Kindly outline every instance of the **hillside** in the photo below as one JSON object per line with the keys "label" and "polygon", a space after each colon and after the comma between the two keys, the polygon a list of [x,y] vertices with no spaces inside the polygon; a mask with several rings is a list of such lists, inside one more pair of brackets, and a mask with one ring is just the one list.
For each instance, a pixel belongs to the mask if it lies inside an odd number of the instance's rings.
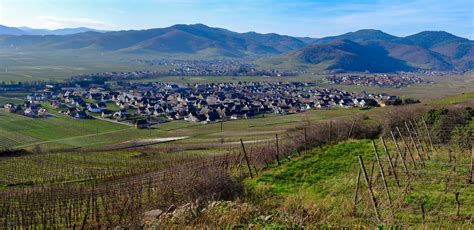
{"label": "hillside", "polygon": [[180,53],[193,54],[208,52],[214,56],[225,57],[242,57],[256,55],[271,55],[278,54],[303,47],[307,44],[296,38],[274,34],[261,34],[253,32],[245,33],[238,33],[219,28],[214,28],[201,24],[194,24],[192,25],[176,25],[165,28],[143,30],[119,31],[103,33],[89,32],[71,35],[59,36],[52,35],[44,36],[11,36],[13,35],[0,36],[0,48],[7,48],[24,49],[28,50],[35,49],[61,50],[68,49],[85,49],[103,51],[109,51],[127,53],[153,53],[176,54]]}
{"label": "hillside", "polygon": [[360,71],[381,72],[388,72],[400,70],[410,70],[410,67],[406,66],[404,63],[388,56],[386,52],[378,47],[363,45],[347,40],[338,40],[329,43],[310,45],[291,54],[290,57],[296,62],[301,62],[315,65],[326,66],[325,70],[344,71]]}
{"label": "hillside", "polygon": [[[307,70],[339,72],[355,71],[384,72],[415,70],[419,69],[447,71],[451,70],[464,71],[474,68],[474,42],[445,32],[437,32],[427,31],[405,37],[397,37],[378,30],[367,29],[319,39],[305,37],[301,38],[271,33],[266,35],[254,32],[239,33],[220,28],[211,27],[201,24],[194,24],[190,25],[178,24],[169,27],[143,30],[100,32],[90,31],[86,28],[78,28],[73,30],[80,33],[61,35],[25,35],[19,28],[2,27],[1,30],[12,35],[0,35],[0,48],[6,57],[16,61],[19,50],[26,55],[44,51],[50,54],[68,53],[72,56],[84,56],[98,54],[104,57],[104,61],[113,57],[126,59],[130,54],[137,58],[163,57],[170,58],[203,59],[236,58],[264,58],[257,62],[262,68],[271,69]],[[66,34],[69,29],[64,29],[56,33]],[[51,57],[45,56],[43,61],[48,62]]]}
{"label": "hillside", "polygon": [[292,66],[300,66],[304,68],[322,71],[336,71],[340,72],[351,71],[387,72],[413,70],[420,69],[446,71],[452,70],[465,71],[474,68],[474,42],[465,38],[461,38],[445,32],[423,32],[405,37],[397,37],[378,30],[361,30],[336,36],[322,38],[303,48],[287,54],[283,54],[279,56],[261,60],[260,64],[267,67],[280,68],[288,68]]}

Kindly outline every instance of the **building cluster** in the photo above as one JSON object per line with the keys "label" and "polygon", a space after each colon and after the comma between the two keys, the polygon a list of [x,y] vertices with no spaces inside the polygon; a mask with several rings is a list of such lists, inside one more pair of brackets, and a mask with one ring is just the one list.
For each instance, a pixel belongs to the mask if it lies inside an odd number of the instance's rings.
{"label": "building cluster", "polygon": [[182,120],[207,123],[222,120],[244,119],[265,114],[291,114],[305,111],[313,108],[383,106],[387,102],[395,100],[395,97],[383,94],[356,94],[341,90],[321,88],[312,83],[290,82],[245,82],[197,84],[184,86],[168,83],[141,83],[125,82],[112,87],[103,85],[92,85],[88,87],[74,87],[48,88],[40,92],[33,93],[26,98],[30,105],[35,105],[47,103],[65,114],[75,118],[86,118],[92,116],[102,119],[109,119],[132,122],[138,127],[146,127],[152,119],[171,120]]}
{"label": "building cluster", "polygon": [[169,73],[175,76],[295,76],[306,72],[303,71],[289,70],[264,69],[257,68],[257,66],[251,62],[242,60],[230,59],[195,60],[165,59],[132,59],[131,62],[155,66],[162,66],[169,69]]}
{"label": "building cluster", "polygon": [[26,101],[24,104],[18,104],[8,103],[3,106],[4,111],[10,113],[15,113],[23,115],[29,117],[36,118],[45,117],[49,116],[48,110],[44,108],[39,104],[34,103]]}
{"label": "building cluster", "polygon": [[361,75],[357,74],[339,75],[334,75],[326,78],[327,81],[332,84],[351,85],[371,86],[400,88],[415,84],[426,83],[431,83],[431,81],[427,80],[426,77],[420,76],[418,74],[410,73],[394,73],[392,74],[383,74]]}
{"label": "building cluster", "polygon": [[156,65],[163,66],[163,69],[159,70],[138,71],[124,72],[108,72],[85,74],[78,75],[71,78],[73,81],[84,80],[84,79],[89,80],[93,78],[102,78],[108,80],[113,80],[117,81],[135,79],[145,79],[169,76],[271,76],[275,77],[288,76],[295,76],[304,73],[303,71],[289,70],[263,69],[257,69],[254,64],[249,64],[228,60],[201,61],[191,60],[145,60],[137,59],[133,62],[146,63],[152,65]]}

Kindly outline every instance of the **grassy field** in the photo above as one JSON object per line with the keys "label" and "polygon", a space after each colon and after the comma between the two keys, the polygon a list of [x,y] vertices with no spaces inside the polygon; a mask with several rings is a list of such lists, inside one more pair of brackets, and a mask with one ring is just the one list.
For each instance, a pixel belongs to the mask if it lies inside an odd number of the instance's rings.
{"label": "grassy field", "polygon": [[110,145],[127,141],[150,138],[171,137],[191,137],[177,142],[184,144],[211,144],[225,142],[235,142],[242,138],[246,140],[257,140],[272,137],[276,133],[283,133],[287,130],[309,121],[315,121],[352,115],[367,112],[367,110],[351,109],[317,110],[313,110],[302,113],[284,116],[271,114],[263,117],[242,120],[226,121],[222,126],[222,132],[220,123],[204,124],[182,121],[174,121],[156,125],[151,129],[141,130],[132,128],[128,126],[95,119],[74,119],[50,109],[52,116],[48,118],[29,118],[21,115],[8,113],[0,111],[0,134],[1,138],[0,147],[5,148],[17,147],[16,148],[26,147],[30,148],[37,145],[42,149],[101,146]]}
{"label": "grassy field", "polygon": [[474,99],[474,92],[468,92],[453,96],[451,96],[447,97],[433,101],[433,104],[440,105],[450,105],[459,104]]}
{"label": "grassy field", "polygon": [[[292,221],[303,221],[307,223],[312,220],[298,219],[303,210],[314,217],[322,216],[313,223],[328,224],[335,226],[341,226],[372,225],[378,221],[373,219],[374,214],[368,196],[363,178],[360,182],[362,186],[359,191],[359,203],[354,214],[354,192],[359,164],[356,156],[361,155],[365,160],[368,173],[370,173],[370,163],[374,157],[371,143],[365,139],[360,141],[350,141],[327,147],[313,149],[311,153],[302,156],[298,156],[278,166],[271,167],[256,178],[247,180],[246,185],[255,198],[250,199],[261,207],[270,207],[274,210],[284,210],[295,213]],[[474,192],[464,180],[467,174],[469,159],[469,153],[458,153],[458,169],[453,173],[447,157],[446,149],[439,150],[432,156],[432,160],[426,162],[426,167],[418,171],[418,175],[411,181],[410,189],[405,194],[403,189],[407,186],[409,179],[404,175],[400,163],[397,170],[402,188],[398,189],[391,173],[388,173],[388,185],[391,191],[394,205],[390,206],[386,196],[380,175],[375,179],[374,186],[375,196],[379,203],[379,209],[383,220],[387,225],[410,226],[420,226],[421,220],[420,204],[424,201],[425,215],[425,223],[429,226],[455,227],[470,228],[469,220],[474,214]],[[461,194],[459,199],[461,203],[460,216],[456,215],[456,202],[454,198],[454,191]],[[389,170],[387,160],[378,142],[380,156],[384,163],[386,175]],[[285,226],[283,219],[276,218],[273,224]],[[273,213],[272,211],[268,210],[259,214],[265,216]],[[388,145],[392,155],[396,153],[392,145]],[[445,177],[449,177],[450,181],[446,183]]]}
{"label": "grassy field", "polygon": [[125,71],[148,70],[163,69],[164,67],[145,65],[126,61],[140,56],[119,54],[112,52],[103,53],[95,51],[82,50],[78,51],[66,50],[51,53],[44,51],[19,51],[8,49],[0,49],[0,82],[36,81],[43,80],[61,81],[75,75],[111,71]]}
{"label": "grassy field", "polygon": [[19,104],[24,102],[24,101],[19,99],[6,97],[1,97],[0,95],[0,106],[2,106],[8,103]]}
{"label": "grassy field", "polygon": [[46,118],[29,118],[21,115],[8,113],[1,111],[0,114],[0,131],[1,141],[0,146],[3,148],[17,147],[31,144],[48,143],[53,140],[62,140],[65,142],[79,136],[87,136],[103,134],[108,134],[112,135],[114,132],[130,128],[126,126],[94,119],[82,120],[73,119],[64,115],[58,114],[54,114],[50,117]]}

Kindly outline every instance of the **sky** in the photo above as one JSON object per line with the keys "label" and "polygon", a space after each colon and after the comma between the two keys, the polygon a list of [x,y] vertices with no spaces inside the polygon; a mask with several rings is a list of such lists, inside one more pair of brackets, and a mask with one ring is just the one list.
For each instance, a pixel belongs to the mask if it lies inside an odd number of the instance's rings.
{"label": "sky", "polygon": [[294,36],[321,37],[340,34],[361,29],[379,29],[391,34],[399,36],[404,36],[427,30],[442,30],[467,38],[474,39],[474,0],[361,0],[357,1],[347,0],[0,0],[0,24],[8,26],[55,29],[69,27],[87,27],[106,30],[121,30],[158,28],[170,26],[176,24],[190,24],[201,23],[214,27],[220,27],[239,32],[253,31],[263,33],[276,33]]}

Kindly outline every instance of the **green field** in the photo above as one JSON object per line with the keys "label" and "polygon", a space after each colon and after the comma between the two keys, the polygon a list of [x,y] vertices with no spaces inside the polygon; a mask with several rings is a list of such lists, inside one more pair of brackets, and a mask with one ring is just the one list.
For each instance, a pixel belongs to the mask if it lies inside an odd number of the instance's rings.
{"label": "green field", "polygon": [[4,50],[0,49],[0,82],[36,81],[40,80],[47,81],[61,81],[75,75],[101,72],[112,71],[125,71],[148,70],[163,69],[164,67],[146,65],[128,62],[127,60],[139,57],[146,58],[146,55],[139,56],[119,54],[112,52],[103,53],[95,51],[83,50],[78,51],[66,50],[51,53],[43,51],[29,51],[25,52],[19,51],[13,51],[8,49]]}
{"label": "green field", "polygon": [[467,92],[459,95],[456,95],[447,97],[440,99],[434,101],[433,104],[442,105],[453,105],[458,104],[474,99],[474,92]]}
{"label": "green field", "polygon": [[177,142],[190,145],[197,144],[214,144],[222,142],[235,142],[242,138],[246,140],[258,140],[272,137],[276,133],[283,133],[287,130],[308,122],[354,115],[368,112],[367,110],[349,109],[313,110],[291,115],[275,115],[271,114],[261,117],[244,120],[225,121],[221,130],[221,123],[203,124],[184,121],[173,121],[157,125],[151,129],[141,130],[128,126],[95,119],[76,119],[60,114],[49,108],[52,116],[47,118],[29,118],[21,115],[8,113],[0,110],[0,132],[2,148],[20,148],[38,146],[43,149],[104,146],[133,140],[168,137],[191,137]]}
{"label": "green field", "polygon": [[[311,219],[297,219],[305,213],[298,212],[305,210],[309,218],[316,218],[314,224],[339,226],[372,225],[374,214],[367,193],[364,178],[360,180],[359,200],[356,213],[354,215],[354,192],[356,184],[357,172],[360,166],[356,156],[361,155],[364,159],[369,174],[370,164],[374,156],[371,144],[367,139],[360,141],[350,141],[331,146],[313,149],[311,153],[301,156],[297,156],[279,166],[273,166],[254,179],[247,179],[246,184],[255,198],[251,199],[261,207],[272,207],[277,210],[286,210],[291,212],[292,208],[295,214],[293,221],[300,221],[311,224]],[[440,226],[444,227],[455,226],[469,228],[469,219],[474,213],[474,191],[465,183],[470,157],[468,153],[457,153],[458,159],[456,172],[451,172],[451,167],[447,158],[447,149],[438,150],[430,161],[426,161],[426,167],[418,171],[418,175],[414,178],[406,195],[402,191],[407,185],[409,180],[404,173],[399,161],[397,172],[402,188],[398,189],[388,166],[387,158],[378,141],[379,153],[384,165],[389,187],[396,207],[390,207],[380,175],[375,180],[374,190],[382,218],[387,225],[410,226],[419,226],[421,222],[420,202],[424,202],[426,213],[425,222],[430,226]],[[453,192],[462,194],[459,199],[462,205],[460,211],[461,217],[456,217],[456,203]],[[284,217],[274,213],[275,218],[273,223],[284,223]],[[393,145],[389,145],[390,153],[394,156],[396,152]],[[264,216],[271,214],[271,209],[258,213]],[[445,181],[445,176],[451,178],[448,185]],[[317,219],[318,214],[323,215],[323,219]],[[372,218],[366,218],[369,212]],[[409,164],[410,170],[414,170]]]}
{"label": "green field", "polygon": [[1,141],[0,146],[3,148],[19,147],[20,146],[33,144],[48,143],[48,144],[53,140],[61,140],[65,142],[79,136],[85,137],[89,136],[109,134],[111,135],[115,132],[129,128],[126,126],[93,119],[83,120],[78,120],[59,114],[53,114],[53,116],[46,118],[29,118],[21,115],[8,113],[1,111],[0,114],[0,131]]}

